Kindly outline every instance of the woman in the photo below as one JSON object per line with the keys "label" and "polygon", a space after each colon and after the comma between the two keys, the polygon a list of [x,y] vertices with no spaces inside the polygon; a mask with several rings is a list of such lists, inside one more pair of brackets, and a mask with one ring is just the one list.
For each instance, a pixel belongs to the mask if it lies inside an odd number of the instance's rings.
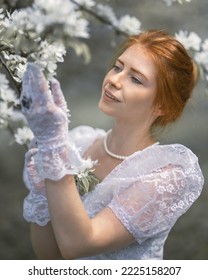
{"label": "woman", "polygon": [[[24,202],[24,218],[31,223],[31,229],[33,248],[39,258],[46,259],[78,259],[82,258],[95,259],[162,259],[164,243],[171,229],[180,216],[185,213],[199,196],[203,186],[203,177],[196,156],[187,148],[180,144],[162,145],[156,141],[153,131],[158,126],[164,126],[176,120],[181,114],[190,96],[196,82],[196,69],[192,60],[182,45],[173,37],[161,31],[151,30],[128,38],[119,49],[112,66],[104,78],[99,108],[106,114],[114,118],[113,128],[107,134],[104,130],[83,126],[75,128],[68,133],[67,110],[64,98],[57,81],[52,81],[51,92],[40,70],[33,64],[29,65],[23,79],[23,89],[21,98],[22,110],[35,136],[36,145],[32,144],[26,155],[24,176],[25,182],[30,191]],[[99,180],[95,189],[83,194],[91,181],[87,181],[86,174],[91,175],[93,170],[93,177]]]}

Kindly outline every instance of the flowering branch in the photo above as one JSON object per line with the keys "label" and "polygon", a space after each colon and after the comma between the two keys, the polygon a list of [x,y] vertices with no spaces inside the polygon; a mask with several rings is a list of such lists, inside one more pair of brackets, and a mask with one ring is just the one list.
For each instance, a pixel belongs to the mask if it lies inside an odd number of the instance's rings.
{"label": "flowering branch", "polygon": [[[83,5],[79,4],[77,1],[73,0],[72,1],[72,2],[79,6],[80,10],[87,12],[88,14],[92,16],[100,22],[105,24],[109,26],[118,34],[124,35],[125,36],[129,35],[128,32],[126,32],[118,28],[114,23],[116,18],[112,10],[109,6],[99,6],[97,7],[101,7],[101,11],[106,9],[108,13],[107,12],[107,16],[104,17],[104,13],[99,12],[99,8],[96,10],[98,11],[94,10],[93,9]],[[111,17],[111,21],[110,19]],[[109,16],[110,15],[112,16]]]}
{"label": "flowering branch", "polygon": [[0,56],[0,62],[3,67],[9,76],[13,84],[16,89],[16,91],[20,97],[21,90],[21,86],[18,84],[17,83],[13,77],[13,75],[10,70],[7,66],[3,59],[1,53]]}
{"label": "flowering branch", "polygon": [[[1,74],[0,85],[0,104],[1,108],[0,127],[7,128],[10,132],[14,134],[15,140],[20,144],[25,142],[19,138],[20,134],[25,136],[26,129],[32,138],[32,135],[22,117],[23,128],[18,128],[15,132],[11,127],[11,123],[15,123],[19,124],[20,117],[17,113],[18,98],[20,95],[22,77],[27,65],[28,61],[32,61],[38,64],[44,73],[47,79],[49,80],[56,75],[57,63],[64,61],[64,56],[68,47],[73,48],[77,55],[82,55],[86,63],[90,61],[90,52],[87,45],[81,39],[89,39],[90,35],[89,28],[89,21],[85,18],[84,13],[88,13],[99,21],[112,27],[113,30],[119,33],[127,35],[127,33],[139,32],[140,26],[140,22],[135,18],[128,16],[129,26],[125,27],[125,22],[126,18],[117,19],[112,9],[106,5],[97,5],[95,1],[91,0],[78,0],[74,1],[66,0],[57,0],[54,4],[54,0],[48,0],[46,5],[44,0],[27,1],[26,5],[23,8],[15,9],[15,5],[21,1],[11,0],[3,1],[3,8],[0,9],[0,58],[1,64],[6,72],[9,79],[14,86],[15,92],[10,87],[9,82],[5,76]],[[9,90],[13,100],[7,99],[5,89]],[[4,9],[12,9],[13,12],[9,12]],[[28,135],[26,135],[26,142],[28,142]]]}
{"label": "flowering branch", "polygon": [[195,32],[191,32],[180,30],[175,36],[177,40],[181,42],[185,47],[186,49],[190,51],[193,57],[199,68],[199,71],[201,75],[201,79],[208,81],[208,39],[202,40]]}
{"label": "flowering branch", "polygon": [[[22,145],[28,143],[33,136],[26,124],[24,117],[18,112],[22,78],[28,62],[31,61],[37,63],[40,67],[49,81],[56,74],[57,64],[63,62],[67,49],[71,48],[75,50],[76,55],[82,56],[85,62],[90,62],[90,51],[85,39],[90,39],[89,16],[110,27],[115,34],[124,36],[141,33],[141,23],[137,18],[127,15],[122,16],[118,18],[110,6],[96,3],[96,0],[47,0],[47,5],[45,0],[1,0],[0,17],[0,62],[7,75],[0,74],[0,107],[1,111],[0,120],[0,128],[7,128],[14,136],[16,142]],[[194,57],[200,67],[204,79],[208,80],[208,39],[203,42],[196,33],[181,31],[175,36],[192,52]],[[171,6],[175,2],[180,3],[189,2],[192,0],[162,0],[167,6]],[[13,87],[9,86],[12,81]]]}

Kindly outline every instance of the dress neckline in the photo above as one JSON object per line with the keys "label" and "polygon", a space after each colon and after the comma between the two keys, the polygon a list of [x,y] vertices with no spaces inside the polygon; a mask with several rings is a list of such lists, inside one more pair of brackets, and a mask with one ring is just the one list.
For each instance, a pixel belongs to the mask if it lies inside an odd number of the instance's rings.
{"label": "dress neckline", "polygon": [[[97,189],[98,186],[106,180],[108,180],[109,177],[113,175],[112,174],[122,167],[122,165],[126,164],[126,160],[127,161],[131,158],[136,156],[136,155],[141,153],[150,148],[154,148],[155,146],[160,145],[160,142],[156,142],[148,146],[141,150],[136,151],[127,157],[123,160],[115,167],[102,179],[98,178],[93,172],[93,174],[98,180],[99,181],[97,185],[96,185],[94,189]],[[98,139],[96,138],[92,143],[90,146],[94,144],[93,143]]]}

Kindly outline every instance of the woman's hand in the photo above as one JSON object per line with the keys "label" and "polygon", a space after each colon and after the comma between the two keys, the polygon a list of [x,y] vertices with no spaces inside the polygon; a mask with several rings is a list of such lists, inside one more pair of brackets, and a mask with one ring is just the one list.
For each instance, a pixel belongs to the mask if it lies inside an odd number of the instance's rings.
{"label": "woman's hand", "polygon": [[[35,164],[35,155],[37,154],[38,150],[36,137],[34,137],[29,147],[29,149],[25,155],[25,160],[24,165],[23,176],[24,182],[27,188],[30,190],[33,188],[35,189],[39,189],[45,187],[44,181],[39,177],[37,168]],[[67,107],[67,104],[65,100],[64,96],[60,87],[60,84],[58,80],[54,78],[51,82],[50,87],[51,85],[51,90],[54,101],[56,105],[57,106],[61,109],[65,115],[66,118],[69,118],[69,111]],[[24,98],[25,101],[25,97],[21,97]],[[25,89],[24,86],[23,89]]]}
{"label": "woman's hand", "polygon": [[59,145],[66,141],[68,132],[68,121],[67,114],[68,110],[66,104],[63,94],[57,81],[52,81],[52,92],[49,88],[48,83],[39,67],[35,64],[29,63],[23,78],[23,87],[20,100],[22,108],[22,112],[25,116],[28,122],[29,126],[33,132],[39,147],[40,148],[48,148]]}
{"label": "woman's hand", "polygon": [[68,111],[64,97],[64,96],[57,81],[53,81],[51,86],[52,90],[50,90],[47,82],[43,74],[37,65],[29,63],[23,78],[23,87],[20,100],[21,100],[22,111],[26,118],[30,127],[34,134],[37,144],[38,151],[34,156],[34,160],[38,175],[41,180],[47,179],[58,180],[62,178],[66,175],[73,175],[78,174],[80,170],[85,170],[89,165],[89,160],[83,160],[76,146],[68,137]]}

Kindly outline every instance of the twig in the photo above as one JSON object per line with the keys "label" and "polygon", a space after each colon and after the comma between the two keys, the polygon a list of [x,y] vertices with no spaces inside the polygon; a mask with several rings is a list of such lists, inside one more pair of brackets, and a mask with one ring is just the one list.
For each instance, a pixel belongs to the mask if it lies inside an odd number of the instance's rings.
{"label": "twig", "polygon": [[[20,89],[18,85],[14,79],[12,74],[10,70],[8,68],[1,55],[0,56],[0,62],[2,66],[3,66],[10,78],[13,83],[18,94],[20,97],[20,93],[21,95]],[[10,124],[7,124],[7,128],[10,134],[14,137],[15,131]],[[27,151],[28,149],[28,148],[26,144],[24,144],[23,146]]]}
{"label": "twig", "polygon": [[18,94],[19,97],[21,93],[20,88],[20,87],[15,80],[11,72],[4,61],[1,54],[0,55],[0,60],[1,64],[6,71],[10,78]]}
{"label": "twig", "polygon": [[91,9],[87,8],[84,6],[80,4],[73,0],[70,1],[77,5],[80,9],[86,12],[91,15],[98,20],[103,23],[107,25],[111,25],[111,26],[117,34],[122,34],[120,35],[128,36],[129,34],[124,31],[121,31],[120,29],[113,25],[111,21],[106,18],[103,17],[99,15],[94,11]]}

